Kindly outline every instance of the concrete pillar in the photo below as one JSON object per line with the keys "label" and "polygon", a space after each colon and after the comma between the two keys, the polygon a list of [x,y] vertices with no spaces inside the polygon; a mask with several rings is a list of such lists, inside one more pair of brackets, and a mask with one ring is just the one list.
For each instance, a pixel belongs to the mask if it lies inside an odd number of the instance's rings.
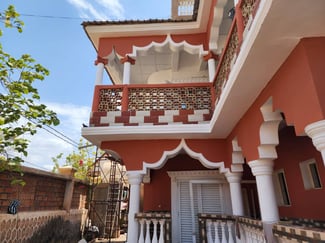
{"label": "concrete pillar", "polygon": [[130,192],[129,205],[128,224],[127,241],[128,243],[137,242],[138,238],[138,231],[139,225],[136,219],[135,218],[135,214],[139,212],[140,208],[140,186],[142,182],[143,176],[143,174],[136,172],[132,171],[134,172],[127,172],[128,181],[130,185]]}
{"label": "concrete pillar", "polygon": [[104,67],[104,63],[98,63],[97,66],[96,76],[95,85],[99,85],[103,84],[103,77]]}
{"label": "concrete pillar", "polygon": [[230,187],[231,201],[232,205],[233,215],[240,216],[244,216],[244,212],[243,201],[241,186],[242,174],[241,172],[230,172],[226,174],[227,181],[229,182]]}
{"label": "concrete pillar", "polygon": [[108,65],[108,60],[104,58],[102,58],[98,56],[97,59],[96,61],[95,59],[95,64],[97,67],[96,76],[95,85],[99,85],[103,84],[103,79],[104,67],[107,63]]}
{"label": "concrete pillar", "polygon": [[216,65],[215,60],[214,58],[210,58],[209,60],[208,58],[208,65],[209,77],[209,81],[212,82],[213,82],[214,76],[215,78],[216,70]]}
{"label": "concrete pillar", "polygon": [[273,160],[267,159],[261,159],[253,161],[248,163],[251,168],[252,172],[256,179],[257,188],[260,207],[262,221],[266,223],[274,223],[279,221],[279,216],[277,203],[275,191],[273,181],[273,167],[274,163]]}
{"label": "concrete pillar", "polygon": [[133,65],[135,64],[135,60],[130,57],[127,54],[125,57],[121,59],[121,64],[122,62],[124,66],[123,75],[123,84],[130,84],[131,72],[131,65]]}
{"label": "concrete pillar", "polygon": [[208,64],[209,81],[209,82],[213,82],[214,80],[214,78],[216,74],[216,60],[218,60],[218,55],[215,54],[211,51],[209,51],[209,53],[203,57],[206,62],[207,60]]}
{"label": "concrete pillar", "polygon": [[124,62],[123,66],[124,64],[123,79],[123,84],[130,84],[131,68],[131,63],[129,62]]}
{"label": "concrete pillar", "polygon": [[70,211],[71,207],[72,200],[73,196],[74,186],[74,181],[73,179],[71,180],[67,180],[66,183],[65,193],[64,198],[63,205],[63,209],[67,211],[68,212]]}
{"label": "concrete pillar", "polygon": [[312,139],[313,143],[317,150],[321,152],[322,157],[324,165],[325,165],[325,120],[321,120],[310,124],[306,126],[305,131],[308,136]]}

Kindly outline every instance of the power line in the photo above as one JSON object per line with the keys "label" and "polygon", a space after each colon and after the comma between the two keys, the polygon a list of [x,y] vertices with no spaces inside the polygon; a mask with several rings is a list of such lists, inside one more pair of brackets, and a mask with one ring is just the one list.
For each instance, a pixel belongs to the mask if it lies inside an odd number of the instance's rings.
{"label": "power line", "polygon": [[29,14],[20,14],[20,16],[32,17],[41,18],[59,19],[70,20],[88,20],[90,19],[77,17],[61,16],[45,15]]}
{"label": "power line", "polygon": [[[48,171],[50,170],[46,168],[34,163],[27,161],[24,159],[22,159],[23,163],[26,163],[32,165],[37,168],[40,169],[45,170],[43,171]],[[19,155],[9,154],[10,153],[6,154],[12,158],[17,156],[21,157]]]}
{"label": "power line", "polygon": [[[79,148],[79,143],[70,138],[61,132],[54,128],[48,125],[42,125],[41,128],[43,129],[54,136],[71,145],[76,148]],[[27,120],[31,122],[36,125],[41,123],[40,120],[36,119],[33,119],[29,118],[22,114],[23,117]],[[22,108],[21,109],[22,111],[27,112],[27,111]],[[3,103],[3,102],[1,99],[0,101]]]}

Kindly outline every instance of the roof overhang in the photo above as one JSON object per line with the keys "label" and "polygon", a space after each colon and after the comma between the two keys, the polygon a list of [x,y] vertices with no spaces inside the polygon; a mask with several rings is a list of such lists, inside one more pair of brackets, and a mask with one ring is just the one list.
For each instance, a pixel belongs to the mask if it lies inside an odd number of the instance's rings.
{"label": "roof overhang", "polygon": [[99,47],[99,39],[102,38],[125,37],[130,36],[144,36],[176,34],[184,34],[205,33],[207,30],[208,22],[209,18],[205,17],[210,15],[212,0],[205,0],[203,4],[199,4],[198,12],[197,17],[195,21],[183,20],[185,21],[180,20],[176,21],[170,20],[159,20],[137,21],[111,22],[113,21],[91,22],[92,23],[87,22],[83,23],[84,29],[90,40],[97,51]]}

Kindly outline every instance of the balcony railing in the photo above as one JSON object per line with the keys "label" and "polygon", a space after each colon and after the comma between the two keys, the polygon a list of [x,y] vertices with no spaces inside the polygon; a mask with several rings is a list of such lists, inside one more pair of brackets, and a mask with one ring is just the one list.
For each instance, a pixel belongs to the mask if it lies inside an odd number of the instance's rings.
{"label": "balcony railing", "polygon": [[[248,242],[263,243],[267,242],[266,237],[265,230],[262,221],[243,217],[209,214],[198,214],[199,221],[200,233],[200,242],[204,243],[205,242],[209,243],[216,242],[230,243],[235,242]],[[273,242],[324,242],[325,238],[324,221],[313,221],[301,220],[298,223],[294,220],[280,221],[273,225],[272,231],[273,233]]]}
{"label": "balcony railing", "polygon": [[140,225],[140,230],[139,237],[137,242],[140,243],[170,243],[171,241],[171,214],[169,213],[138,213],[135,217],[138,221]]}
{"label": "balcony railing", "polygon": [[172,3],[172,19],[192,19],[193,17],[193,16],[197,10],[198,5],[197,0],[173,0]]}
{"label": "balcony railing", "polygon": [[216,96],[217,100],[218,100],[227,81],[232,68],[236,61],[239,52],[241,47],[242,42],[250,28],[252,22],[259,5],[260,0],[241,0],[237,5],[235,9],[235,16],[232,23],[225,46],[221,55],[216,72],[216,76],[214,80],[214,86],[216,90]]}
{"label": "balcony railing", "polygon": [[[198,214],[199,236],[199,243],[232,243],[236,242],[251,243],[266,243],[266,236],[263,224],[261,220],[252,219],[244,217],[240,217],[232,215],[206,214]],[[298,223],[294,220],[285,220],[273,225],[273,242],[325,242],[324,221],[310,221],[302,220]],[[139,223],[140,229],[138,240],[137,243],[166,243],[171,242],[171,214],[169,213],[138,213],[135,217]]]}
{"label": "balcony railing", "polygon": [[231,216],[222,215],[200,214],[198,215],[199,223],[199,228],[200,236],[199,234],[200,241],[201,243],[224,242],[235,242],[235,217]]}
{"label": "balcony railing", "polygon": [[92,111],[92,116],[90,120],[90,126],[104,126],[121,125],[125,126],[152,125],[185,124],[196,124],[209,122],[211,118],[214,107],[215,97],[215,90],[211,83],[192,83],[188,84],[158,85],[121,85],[107,86],[102,85],[96,86]]}

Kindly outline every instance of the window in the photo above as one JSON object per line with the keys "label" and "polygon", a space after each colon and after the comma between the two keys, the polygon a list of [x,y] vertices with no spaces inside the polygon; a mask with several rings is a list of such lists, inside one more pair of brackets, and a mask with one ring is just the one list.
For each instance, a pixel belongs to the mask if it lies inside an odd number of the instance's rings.
{"label": "window", "polygon": [[291,204],[286,181],[285,177],[284,170],[280,170],[275,173],[275,183],[277,195],[278,201],[278,205],[281,206],[288,206]]}
{"label": "window", "polygon": [[322,186],[315,159],[311,159],[300,163],[300,168],[303,180],[304,186],[306,190],[314,189],[318,189],[322,188]]}

